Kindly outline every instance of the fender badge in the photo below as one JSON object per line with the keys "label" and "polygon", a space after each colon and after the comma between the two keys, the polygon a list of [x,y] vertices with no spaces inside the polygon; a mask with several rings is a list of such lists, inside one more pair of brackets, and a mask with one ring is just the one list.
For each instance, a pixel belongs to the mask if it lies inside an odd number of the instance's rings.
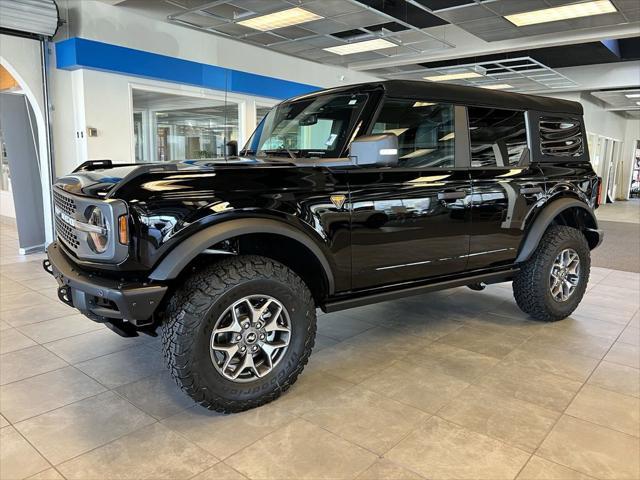
{"label": "fender badge", "polygon": [[346,199],[346,195],[331,195],[330,198],[331,202],[333,203],[336,208],[341,209],[344,205]]}

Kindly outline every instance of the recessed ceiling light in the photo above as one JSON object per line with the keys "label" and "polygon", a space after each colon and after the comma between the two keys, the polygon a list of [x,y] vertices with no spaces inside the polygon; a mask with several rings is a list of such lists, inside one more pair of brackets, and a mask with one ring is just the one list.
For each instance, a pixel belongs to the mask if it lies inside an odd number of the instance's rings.
{"label": "recessed ceiling light", "polygon": [[480,85],[481,89],[482,88],[494,90],[510,89],[514,87],[506,83],[504,84]]}
{"label": "recessed ceiling light", "polygon": [[446,74],[433,76],[422,77],[426,80],[437,82],[444,81],[464,79],[477,78],[483,76],[479,73],[475,72],[463,72],[459,73]]}
{"label": "recessed ceiling light", "polygon": [[240,25],[262,31],[268,31],[317,20],[325,18],[324,17],[297,7],[268,14],[237,22]]}
{"label": "recessed ceiling light", "polygon": [[636,102],[637,105],[640,105],[640,102]]}
{"label": "recessed ceiling light", "polygon": [[590,16],[615,12],[617,11],[615,7],[610,0],[598,0],[587,2],[567,5],[514,14],[503,17],[517,26],[524,26]]}
{"label": "recessed ceiling light", "polygon": [[640,98],[640,93],[634,93],[630,94],[625,94],[625,97],[630,98]]}
{"label": "recessed ceiling light", "polygon": [[424,107],[431,106],[435,105],[435,103],[430,102],[416,101],[413,105],[414,108],[420,107]]}
{"label": "recessed ceiling light", "polygon": [[384,39],[376,39],[372,40],[351,43],[343,45],[325,48],[323,50],[340,55],[346,55],[388,48],[393,47],[397,47],[397,45]]}

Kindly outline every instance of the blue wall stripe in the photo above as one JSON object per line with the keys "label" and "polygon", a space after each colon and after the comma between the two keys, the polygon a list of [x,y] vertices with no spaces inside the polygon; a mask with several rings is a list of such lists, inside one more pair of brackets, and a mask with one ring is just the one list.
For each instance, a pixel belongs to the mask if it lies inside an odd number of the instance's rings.
{"label": "blue wall stripe", "polygon": [[57,68],[66,70],[89,69],[185,84],[237,93],[282,99],[315,91],[321,87],[280,79],[181,59],[130,48],[75,37],[56,43],[56,60]]}

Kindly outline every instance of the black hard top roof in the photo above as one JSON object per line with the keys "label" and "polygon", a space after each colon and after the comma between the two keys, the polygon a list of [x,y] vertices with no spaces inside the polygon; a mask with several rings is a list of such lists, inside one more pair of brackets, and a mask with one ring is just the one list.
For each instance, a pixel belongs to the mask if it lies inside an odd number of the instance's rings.
{"label": "black hard top roof", "polygon": [[[472,106],[486,106],[554,113],[582,115],[583,111],[582,105],[576,102],[534,95],[521,94],[487,89],[427,81],[411,80],[387,80],[383,81],[357,84],[329,89],[321,92],[353,92],[380,89],[385,90],[388,96],[396,98],[420,98],[426,101],[435,101],[456,103]],[[295,98],[299,99],[316,95],[319,91]]]}

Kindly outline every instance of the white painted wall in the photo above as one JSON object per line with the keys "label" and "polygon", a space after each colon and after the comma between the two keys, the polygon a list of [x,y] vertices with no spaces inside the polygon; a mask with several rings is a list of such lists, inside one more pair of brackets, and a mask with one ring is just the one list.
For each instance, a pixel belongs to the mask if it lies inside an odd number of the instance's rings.
{"label": "white painted wall", "polygon": [[45,108],[42,85],[41,53],[39,41],[0,34],[0,64],[7,69],[12,76],[16,79],[30,103],[34,113],[38,130],[38,135],[40,172],[43,197],[45,233],[47,243],[52,242],[53,230],[51,214],[50,189],[50,162],[45,135],[46,127],[44,117]]}
{"label": "white painted wall", "polygon": [[170,56],[183,59],[230,68],[287,80],[327,87],[374,80],[374,76],[340,67],[334,67],[304,60],[226,38],[155,20],[130,8],[114,6],[93,0],[71,0],[66,3],[69,17],[68,36],[75,36]]}
{"label": "white painted wall", "polygon": [[[585,92],[572,92],[568,93],[547,94],[545,95],[579,102],[583,105],[585,126],[588,133],[593,133],[600,136],[622,141],[621,153],[619,157],[617,180],[615,194],[616,199],[627,199],[632,168],[633,152],[636,140],[640,139],[640,121],[628,119],[619,113],[606,110],[603,104]],[[593,158],[595,152],[590,152]],[[601,176],[604,172],[598,172]]]}
{"label": "white painted wall", "polygon": [[[221,37],[208,34],[149,18],[129,9],[90,0],[60,2],[63,17],[68,21],[55,41],[75,36],[198,62],[324,87],[370,81],[377,78],[360,72],[318,64]],[[87,159],[110,159],[116,162],[134,162],[132,113],[130,91],[133,85],[166,90],[171,93],[207,96],[222,96],[223,92],[171,83],[84,69],[72,72],[54,69],[52,73],[52,93],[54,108],[54,142],[57,176],[65,175]],[[261,99],[230,95],[229,99],[242,100],[240,145],[255,126],[255,102],[262,104],[274,104],[274,99]],[[86,138],[87,127],[97,128],[98,137]],[[78,138],[79,132],[85,132],[84,138]]]}

